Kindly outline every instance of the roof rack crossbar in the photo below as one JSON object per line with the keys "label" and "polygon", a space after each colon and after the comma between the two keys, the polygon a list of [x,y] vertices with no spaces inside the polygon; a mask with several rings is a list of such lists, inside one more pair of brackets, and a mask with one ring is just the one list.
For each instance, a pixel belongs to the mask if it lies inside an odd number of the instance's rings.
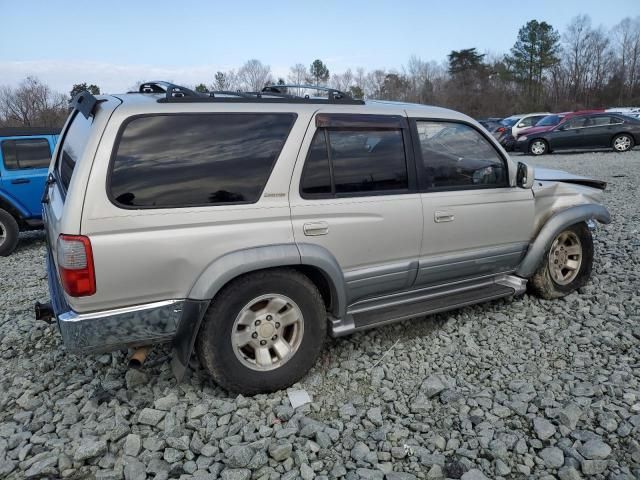
{"label": "roof rack crossbar", "polygon": [[173,84],[173,83],[162,81],[152,81],[150,82],[146,82],[140,85],[139,89],[139,93],[165,93],[165,98],[198,97],[203,97],[209,95],[199,93],[185,87]]}
{"label": "roof rack crossbar", "polygon": [[[293,88],[298,89],[322,91],[327,92],[329,102],[339,102],[343,100],[350,101],[354,100],[350,94],[331,87],[317,85],[301,84],[282,84],[280,85],[276,84],[274,85],[270,85],[263,88],[263,92],[285,93],[280,90]],[[304,97],[308,99],[308,96]]]}
{"label": "roof rack crossbar", "polygon": [[[277,103],[340,103],[358,105],[363,105],[365,101],[353,99],[349,94],[333,88],[321,86],[307,85],[268,85],[258,92],[226,91],[213,91],[202,93],[169,82],[159,81],[141,83],[138,93],[165,93],[164,97],[156,100],[161,103],[174,102],[254,102]],[[293,95],[285,90],[291,88],[308,89],[328,92],[328,98]]]}

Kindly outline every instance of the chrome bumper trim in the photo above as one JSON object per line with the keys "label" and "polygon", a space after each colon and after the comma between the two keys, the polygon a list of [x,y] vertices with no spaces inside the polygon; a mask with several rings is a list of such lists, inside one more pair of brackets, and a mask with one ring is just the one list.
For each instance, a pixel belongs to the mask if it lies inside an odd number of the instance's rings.
{"label": "chrome bumper trim", "polygon": [[92,352],[111,351],[119,348],[164,342],[172,339],[176,332],[181,318],[185,300],[167,300],[111,310],[86,313],[78,313],[72,310],[59,314],[57,320],[64,344],[69,351],[76,352]]}

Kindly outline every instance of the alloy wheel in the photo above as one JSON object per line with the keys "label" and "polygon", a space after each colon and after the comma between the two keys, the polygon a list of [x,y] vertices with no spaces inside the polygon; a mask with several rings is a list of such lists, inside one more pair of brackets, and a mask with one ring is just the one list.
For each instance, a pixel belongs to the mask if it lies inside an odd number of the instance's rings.
{"label": "alloy wheel", "polygon": [[2,223],[0,223],[0,246],[1,246],[5,243],[7,235],[5,225]]}
{"label": "alloy wheel", "polygon": [[300,346],[304,332],[304,319],[301,311],[294,301],[284,295],[276,294],[268,294],[255,298],[246,304],[235,319],[232,330],[232,345],[235,355],[242,364],[251,369],[260,371],[273,370],[282,366],[292,358]]}
{"label": "alloy wheel", "polygon": [[578,236],[573,231],[565,231],[556,237],[551,246],[548,258],[549,271],[554,282],[560,285],[566,285],[572,282],[577,276],[581,268],[583,254],[582,245]]}
{"label": "alloy wheel", "polygon": [[631,140],[628,136],[624,135],[617,137],[614,141],[614,147],[616,151],[623,152],[629,150],[631,146]]}
{"label": "alloy wheel", "polygon": [[546,145],[543,141],[539,140],[538,141],[534,141],[531,145],[531,152],[535,155],[540,155],[545,153],[546,149]]}

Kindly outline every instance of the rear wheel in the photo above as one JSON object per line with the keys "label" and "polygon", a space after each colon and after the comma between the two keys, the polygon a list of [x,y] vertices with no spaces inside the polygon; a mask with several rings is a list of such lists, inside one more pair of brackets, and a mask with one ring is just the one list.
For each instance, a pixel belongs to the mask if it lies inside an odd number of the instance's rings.
{"label": "rear wheel", "polygon": [[627,134],[620,134],[615,136],[612,142],[612,146],[615,151],[620,152],[624,152],[628,151],[632,149],[634,145],[634,138]]}
{"label": "rear wheel", "polygon": [[545,140],[540,139],[536,139],[531,141],[529,145],[529,152],[533,155],[542,155],[548,152],[548,146]]}
{"label": "rear wheel", "polygon": [[0,256],[8,256],[14,251],[18,243],[19,237],[19,227],[14,217],[6,211],[0,208]]}
{"label": "rear wheel", "polygon": [[196,348],[201,364],[219,385],[228,390],[245,394],[255,394],[283,389],[298,381],[314,364],[320,352],[326,333],[326,311],[319,291],[307,277],[294,270],[284,269],[248,274],[233,281],[218,294],[206,313],[197,340]]}
{"label": "rear wheel", "polygon": [[558,234],[553,240],[538,269],[531,279],[530,285],[534,293],[543,298],[548,299],[558,298],[566,295],[585,285],[591,275],[593,259],[593,241],[591,233],[585,223],[580,223],[567,228]]}

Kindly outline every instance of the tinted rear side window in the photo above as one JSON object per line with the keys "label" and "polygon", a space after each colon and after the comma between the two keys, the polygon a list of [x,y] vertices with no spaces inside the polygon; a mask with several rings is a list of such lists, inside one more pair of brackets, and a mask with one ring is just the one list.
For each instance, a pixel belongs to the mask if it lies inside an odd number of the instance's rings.
{"label": "tinted rear side window", "polygon": [[92,123],[92,117],[87,118],[75,111],[72,121],[67,130],[63,135],[62,145],[59,151],[56,169],[60,180],[63,186],[65,191],[68,189],[76,164],[80,159],[85,149]]}
{"label": "tinted rear side window", "polygon": [[49,143],[47,139],[41,138],[39,139],[25,139],[7,140],[2,142],[2,150],[5,168],[10,170],[48,168],[51,158],[51,153]]}
{"label": "tinted rear side window", "polygon": [[408,189],[408,173],[402,129],[364,129],[352,128],[344,129],[322,128],[317,130],[310,148],[301,179],[301,192],[304,197],[316,195],[325,196],[341,195],[359,196],[400,193]]}
{"label": "tinted rear side window", "polygon": [[295,121],[295,114],[198,114],[158,115],[135,118],[127,123],[117,146],[110,176],[110,196],[116,204],[131,208],[157,208],[198,206],[231,203],[254,203],[259,199],[279,154]]}

